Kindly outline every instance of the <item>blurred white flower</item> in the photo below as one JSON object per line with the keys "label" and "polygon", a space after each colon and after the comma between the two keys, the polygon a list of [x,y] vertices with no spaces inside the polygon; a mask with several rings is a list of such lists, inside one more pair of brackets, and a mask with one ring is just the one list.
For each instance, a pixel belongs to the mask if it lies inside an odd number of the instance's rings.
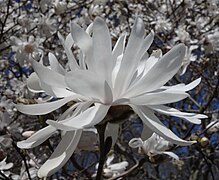
{"label": "blurred white flower", "polygon": [[[25,180],[29,179],[28,175],[26,171],[26,169],[23,163],[22,162],[22,166],[20,172],[20,174],[19,175],[15,174],[14,174],[10,177],[14,180]],[[39,179],[37,177],[37,169],[34,167],[32,167],[28,169],[31,177],[31,179],[35,180]]]}
{"label": "blurred white flower", "polygon": [[[106,178],[110,178],[115,177],[119,175],[124,172],[125,172],[126,169],[129,164],[127,161],[123,161],[118,163],[112,163],[113,159],[114,159],[114,155],[109,155],[107,159],[104,166],[103,171],[103,176]],[[98,169],[98,163],[96,166],[96,169]],[[96,174],[94,174],[93,177],[96,177]]]}
{"label": "blurred white flower", "polygon": [[175,30],[175,31],[177,35],[177,39],[178,39],[183,43],[189,42],[190,40],[190,36],[188,32],[187,32],[185,28],[187,27],[183,26],[179,26],[178,29]]}
{"label": "blurred white flower", "polygon": [[56,19],[55,19],[51,17],[53,15],[51,14],[47,14],[46,16],[42,14],[40,14],[40,16],[35,19],[37,19],[38,31],[40,32],[41,36],[46,37],[50,37],[54,32],[55,34],[56,28]]}
{"label": "blurred white flower", "polygon": [[180,75],[182,75],[186,72],[187,68],[191,61],[192,61],[192,62],[196,60],[197,57],[191,53],[191,48],[187,47],[186,48],[186,53],[182,63],[182,66],[180,70]]}
{"label": "blurred white flower", "polygon": [[155,133],[153,133],[151,137],[144,141],[143,142],[141,138],[134,138],[130,140],[129,145],[132,148],[139,148],[141,153],[143,153],[150,157],[160,154],[166,154],[172,157],[173,158],[178,160],[180,158],[174,153],[169,151],[165,151],[171,148],[169,147],[173,144],[168,141],[164,139]]}
{"label": "blurred white flower", "polygon": [[15,37],[17,36],[13,36],[9,39],[11,40],[11,45],[12,49],[15,53],[15,58],[20,65],[22,66],[29,63],[29,60],[31,56],[33,53],[38,51],[38,48],[40,48],[40,44],[42,41],[42,39],[38,37],[39,38],[35,38],[32,36],[27,36],[29,37],[24,36],[21,38]]}
{"label": "blurred white flower", "polygon": [[214,31],[214,32],[207,35],[207,39],[209,43],[210,42],[212,46],[213,50],[212,48],[212,51],[219,51],[219,31]]}
{"label": "blurred white flower", "polygon": [[67,9],[67,3],[63,1],[57,0],[55,0],[53,3],[55,9],[55,13],[58,15],[65,13],[65,12]]}
{"label": "blurred white flower", "polygon": [[[111,40],[109,30],[103,19],[98,16],[85,32],[79,25],[71,22],[71,34],[67,36],[66,40],[60,35],[59,35],[66,52],[69,62],[70,71],[68,73],[59,63],[55,56],[49,52],[49,57],[50,67],[46,67],[40,63],[33,60],[32,65],[35,71],[28,80],[27,85],[30,90],[34,92],[44,92],[59,99],[55,101],[38,104],[26,105],[17,104],[16,106],[19,111],[27,114],[36,115],[46,114],[59,108],[70,101],[75,101],[75,104],[69,107],[61,116],[57,121],[49,120],[45,121],[50,125],[42,129],[26,140],[18,143],[18,147],[27,149],[37,146],[47,139],[58,129],[66,132],[61,141],[52,155],[38,171],[38,177],[44,177],[49,176],[55,172],[66,163],[76,148],[81,136],[83,129],[92,127],[103,121],[112,106],[127,105],[131,107],[134,111],[141,118],[145,125],[167,140],[180,145],[190,145],[196,141],[186,141],[179,138],[156,117],[155,112],[182,118],[192,123],[199,124],[201,118],[206,118],[206,115],[182,112],[164,105],[178,101],[188,97],[187,91],[191,90],[200,83],[200,78],[187,85],[181,84],[170,86],[164,86],[180,69],[185,53],[186,49],[184,45],[180,44],[176,46],[163,56],[159,50],[148,58],[147,51],[151,44],[154,36],[153,32],[145,37],[144,23],[141,18],[136,18],[127,45],[126,44],[126,35],[124,34],[120,37],[112,50]],[[71,48],[74,43],[82,50],[77,61],[72,52]]]}
{"label": "blurred white flower", "polygon": [[[1,161],[0,162],[0,170],[3,174],[4,173],[5,176],[10,177],[8,176],[12,173],[8,170],[11,169],[13,167],[13,163],[6,163],[6,161],[7,157],[6,157]],[[0,178],[4,178],[3,179],[5,178],[0,175]]]}
{"label": "blurred white flower", "polygon": [[3,135],[1,136],[0,137],[0,144],[5,147],[8,148],[12,146],[12,141],[13,141],[9,135]]}
{"label": "blurred white flower", "polygon": [[157,16],[157,19],[155,21],[151,22],[152,26],[154,23],[156,31],[159,32],[166,32],[166,31],[168,32],[172,30],[172,23],[168,20],[170,19],[165,19],[165,18],[161,16]]}

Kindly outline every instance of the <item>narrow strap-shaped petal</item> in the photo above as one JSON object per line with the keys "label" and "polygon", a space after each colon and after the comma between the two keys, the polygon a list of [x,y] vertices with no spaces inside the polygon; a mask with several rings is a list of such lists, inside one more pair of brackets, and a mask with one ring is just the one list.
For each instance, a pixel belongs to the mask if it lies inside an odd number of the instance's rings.
{"label": "narrow strap-shaped petal", "polygon": [[61,42],[63,47],[65,50],[66,54],[68,58],[68,63],[71,70],[78,69],[78,65],[76,60],[71,50],[71,46],[72,47],[74,42],[72,38],[71,33],[67,35],[66,39],[65,41],[63,37],[58,31],[58,36]]}
{"label": "narrow strap-shaped petal", "polygon": [[166,151],[162,153],[165,154],[177,160],[179,160],[179,156],[172,152]]}
{"label": "narrow strap-shaped petal", "polygon": [[33,148],[39,145],[49,138],[51,135],[55,133],[56,130],[57,129],[51,126],[48,126],[38,131],[32,135],[32,136],[25,140],[18,142],[17,141],[17,146],[22,149],[28,149]]}
{"label": "narrow strap-shaped petal", "polygon": [[142,95],[131,98],[130,99],[130,103],[132,103],[136,105],[149,105],[166,104],[176,102],[186,98],[189,96],[188,94],[184,92],[171,91],[167,91],[163,90],[165,91],[151,93],[147,93]]}
{"label": "narrow strap-shaped petal", "polygon": [[114,146],[118,138],[119,132],[119,124],[114,123],[110,123],[110,121],[107,125],[105,132],[105,137],[106,139],[109,135],[112,139],[112,147]]}
{"label": "narrow strap-shaped petal", "polygon": [[128,42],[123,58],[121,64],[115,83],[116,83],[115,86],[116,97],[118,97],[121,93],[125,92],[124,91],[128,86],[129,85],[133,75],[134,74],[140,60],[139,52],[141,48],[144,41],[145,32],[144,28],[144,24],[141,18],[137,17],[133,26]]}
{"label": "narrow strap-shaped petal", "polygon": [[154,39],[154,33],[152,30],[149,35],[145,36],[147,37],[145,38],[141,48],[139,52],[140,60],[142,58],[145,53],[146,51],[147,53],[147,51],[151,45]]}
{"label": "narrow strap-shaped petal", "polygon": [[75,150],[79,142],[81,136],[82,130],[77,130],[75,131],[69,131],[63,136],[61,141],[53,153],[50,157],[41,167],[38,172],[38,175],[40,178],[47,177],[53,174],[57,171],[63,166],[64,166]]}
{"label": "narrow strap-shaped petal", "polygon": [[66,83],[70,88],[72,91],[85,96],[86,97],[92,97],[92,98],[100,100],[102,102],[107,104],[112,102],[112,93],[110,88],[108,84],[102,76],[100,76],[93,72],[88,70],[76,70],[66,74],[65,79]]}
{"label": "narrow strap-shaped petal", "polygon": [[118,56],[122,55],[124,51],[125,46],[126,34],[125,34],[121,36],[120,36],[115,45],[112,53],[113,54],[115,61],[118,57]]}
{"label": "narrow strap-shaped petal", "polygon": [[64,69],[60,64],[54,54],[50,53],[49,52],[48,56],[50,64],[51,69],[55,71],[60,74],[64,75],[65,74],[65,70]]}
{"label": "narrow strap-shaped petal", "polygon": [[83,128],[88,127],[88,128],[93,126],[97,124],[103,120],[107,113],[110,106],[99,104],[96,103],[95,106],[93,106],[89,108],[82,113],[77,116],[69,118],[60,122],[58,122],[51,120],[47,120],[46,123],[51,125],[57,128],[62,130],[69,131]]}
{"label": "narrow strap-shaped petal", "polygon": [[59,108],[68,102],[76,99],[80,97],[78,96],[71,96],[58,100],[51,102],[44,103],[38,104],[25,105],[21,104],[16,104],[15,106],[18,110],[19,111],[25,114],[34,115],[40,115],[47,114]]}
{"label": "narrow strap-shaped petal", "polygon": [[148,106],[152,109],[160,113],[173,116],[182,118],[192,123],[196,124],[200,124],[201,122],[201,120],[199,119],[206,118],[207,118],[207,116],[202,114],[198,114],[192,113],[182,112],[174,108],[162,105],[156,105],[154,106]]}
{"label": "narrow strap-shaped petal", "polygon": [[179,84],[172,86],[163,86],[162,88],[173,90],[179,91],[183,91],[186,92],[191,90],[197,86],[201,82],[201,78],[199,78],[186,85],[184,84]]}
{"label": "narrow strap-shaped petal", "polygon": [[168,141],[169,141],[175,144],[184,146],[189,145],[190,145],[196,142],[197,141],[186,141],[178,137],[169,129],[155,116],[153,112],[146,107],[144,106],[137,106],[131,105],[131,106],[136,113],[137,113],[144,123],[156,133]]}
{"label": "narrow strap-shaped petal", "polygon": [[88,67],[88,68],[92,70],[94,68],[93,65],[93,54],[92,49],[93,41],[89,34],[84,31],[81,27],[73,22],[71,24],[71,34],[74,41],[77,45],[82,51],[84,56],[86,56],[86,63]]}
{"label": "narrow strap-shaped petal", "polygon": [[131,95],[144,93],[155,90],[161,87],[162,86],[175,75],[181,66],[183,58],[184,58],[185,54],[185,49],[186,49],[184,44],[179,44],[173,48],[161,58],[160,59],[148,72],[145,76],[138,81],[134,86],[130,87],[129,91],[127,94]]}
{"label": "narrow strap-shaped petal", "polygon": [[87,53],[90,49],[91,48],[93,43],[92,44],[92,40],[91,38],[80,26],[73,22],[71,24],[71,34],[74,41],[77,45],[83,52],[84,54],[88,54]]}
{"label": "narrow strap-shaped petal", "polygon": [[98,17],[94,19],[93,32],[93,62],[92,62],[96,73],[104,77],[109,84],[110,86],[112,79],[111,75],[112,73],[113,65],[115,62],[115,60],[113,60],[112,51],[111,37],[110,36],[109,30],[105,22],[102,18]]}
{"label": "narrow strap-shaped petal", "polygon": [[34,60],[32,60],[32,65],[40,80],[49,85],[52,86],[63,88],[66,88],[66,85],[64,80],[64,76],[61,74],[57,73],[57,72],[50,69],[46,67]]}
{"label": "narrow strap-shaped petal", "polygon": [[28,77],[27,82],[27,86],[30,91],[36,93],[43,92],[45,91],[41,88],[40,83],[40,81],[38,75],[34,72]]}

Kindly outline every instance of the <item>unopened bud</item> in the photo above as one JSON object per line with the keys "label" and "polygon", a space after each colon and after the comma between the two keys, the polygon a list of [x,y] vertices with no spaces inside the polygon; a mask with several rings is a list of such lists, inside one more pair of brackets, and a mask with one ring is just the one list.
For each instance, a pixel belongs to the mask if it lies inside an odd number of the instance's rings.
{"label": "unopened bud", "polygon": [[31,136],[36,132],[34,131],[26,131],[22,133],[22,136],[27,138]]}
{"label": "unopened bud", "polygon": [[202,147],[206,147],[209,143],[209,139],[206,137],[202,137],[199,141]]}

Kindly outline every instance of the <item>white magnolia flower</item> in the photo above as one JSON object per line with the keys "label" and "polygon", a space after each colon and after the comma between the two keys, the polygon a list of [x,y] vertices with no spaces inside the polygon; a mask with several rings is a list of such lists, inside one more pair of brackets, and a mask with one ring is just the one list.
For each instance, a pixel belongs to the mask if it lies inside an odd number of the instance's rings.
{"label": "white magnolia flower", "polygon": [[19,64],[23,66],[24,65],[29,61],[30,57],[34,52],[38,52],[38,48],[40,47],[40,43],[42,42],[42,39],[38,38],[35,38],[32,36],[27,37],[25,36],[21,38],[15,37],[17,36],[13,36],[10,38],[11,40],[12,49],[15,53],[15,58]]}
{"label": "white magnolia flower", "polygon": [[[114,155],[110,155],[107,159],[104,166],[103,171],[103,176],[106,178],[116,177],[117,176],[124,172],[125,172],[126,169],[129,164],[127,161],[123,161],[118,163],[112,163],[113,159],[114,159]],[[98,169],[98,165],[100,164],[97,164],[96,167],[96,169]],[[97,175],[95,174],[92,176],[94,177]]]}
{"label": "white magnolia flower", "polygon": [[[35,61],[31,61],[35,71],[28,80],[27,85],[32,92],[46,92],[47,94],[59,98],[55,101],[30,105],[16,105],[17,109],[24,113],[34,115],[40,115],[49,113],[59,108],[70,101],[77,102],[64,112],[57,121],[47,120],[48,126],[40,130],[26,140],[18,143],[19,148],[31,148],[39,145],[47,139],[58,129],[66,132],[61,141],[52,155],[38,171],[38,177],[44,177],[52,174],[65,164],[76,148],[81,136],[82,129],[91,127],[103,121],[108,112],[111,107],[121,105],[129,105],[141,119],[146,126],[170,142],[181,145],[190,145],[195,141],[186,141],[179,138],[169,129],[155,116],[155,112],[182,118],[192,123],[199,124],[201,118],[205,118],[205,115],[191,113],[181,112],[176,109],[168,107],[165,104],[176,102],[189,96],[186,92],[199,85],[200,78],[187,85],[181,84],[170,86],[165,86],[166,82],[172,78],[177,73],[181,66],[185,53],[185,47],[182,43],[176,46],[162,57],[160,50],[148,58],[146,53],[152,42],[154,35],[152,31],[146,38],[143,20],[136,17],[127,45],[125,34],[120,37],[112,50],[111,40],[109,30],[103,19],[97,17],[91,25],[85,31],[75,23],[71,23],[71,34],[67,36],[66,40],[59,35],[66,52],[69,62],[70,71],[66,72],[52,53],[49,54],[50,67],[46,67]],[[74,42],[81,50],[78,61],[75,58],[71,49]],[[114,132],[114,137],[118,134]],[[92,36],[90,35],[92,30]]]}
{"label": "white magnolia flower", "polygon": [[172,144],[173,143],[171,143],[158,135],[155,133],[153,133],[151,137],[144,141],[140,138],[134,138],[130,140],[129,145],[132,148],[138,148],[145,154],[150,157],[160,154],[166,154],[177,160],[180,158],[174,153],[166,150],[168,150]]}
{"label": "white magnolia flower", "polygon": [[[6,157],[1,161],[0,162],[0,170],[3,174],[4,172],[4,175],[8,177],[11,173],[9,170],[10,169],[13,167],[13,163],[6,163],[6,161],[7,157]],[[0,174],[0,178],[3,178],[5,177],[2,177]]]}
{"label": "white magnolia flower", "polygon": [[186,53],[182,63],[182,66],[180,70],[180,75],[182,75],[186,72],[187,68],[190,63],[190,62],[194,62],[197,58],[196,56],[191,53],[192,49],[193,48],[186,47]]}

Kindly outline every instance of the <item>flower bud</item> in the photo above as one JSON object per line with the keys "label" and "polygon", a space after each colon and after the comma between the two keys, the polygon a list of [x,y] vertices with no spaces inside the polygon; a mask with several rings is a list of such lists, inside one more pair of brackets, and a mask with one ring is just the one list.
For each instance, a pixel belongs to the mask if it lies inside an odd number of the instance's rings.
{"label": "flower bud", "polygon": [[206,137],[202,137],[199,141],[202,147],[204,147],[208,146],[209,142],[209,139]]}
{"label": "flower bud", "polygon": [[26,131],[22,133],[22,136],[27,138],[31,136],[36,132],[34,131]]}

